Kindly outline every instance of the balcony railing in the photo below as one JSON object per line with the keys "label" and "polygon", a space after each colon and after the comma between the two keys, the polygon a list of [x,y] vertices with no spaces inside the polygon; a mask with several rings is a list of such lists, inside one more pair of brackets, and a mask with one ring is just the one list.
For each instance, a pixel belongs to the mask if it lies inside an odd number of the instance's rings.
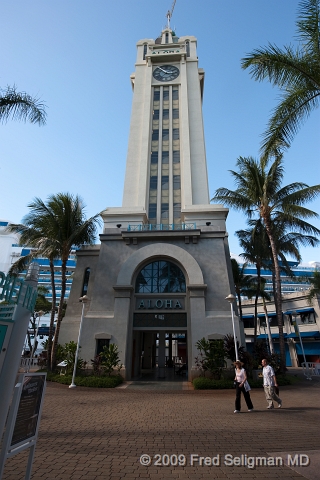
{"label": "balcony railing", "polygon": [[184,223],[180,224],[144,224],[132,225],[128,225],[128,231],[178,231],[195,230],[196,228],[196,224],[194,223]]}

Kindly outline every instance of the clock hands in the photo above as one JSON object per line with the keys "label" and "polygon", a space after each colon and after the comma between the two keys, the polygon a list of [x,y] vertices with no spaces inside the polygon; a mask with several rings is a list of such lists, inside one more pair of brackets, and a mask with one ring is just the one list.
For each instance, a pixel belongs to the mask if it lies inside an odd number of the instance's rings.
{"label": "clock hands", "polygon": [[160,67],[158,67],[160,70],[167,74],[170,74],[172,72],[169,72]]}

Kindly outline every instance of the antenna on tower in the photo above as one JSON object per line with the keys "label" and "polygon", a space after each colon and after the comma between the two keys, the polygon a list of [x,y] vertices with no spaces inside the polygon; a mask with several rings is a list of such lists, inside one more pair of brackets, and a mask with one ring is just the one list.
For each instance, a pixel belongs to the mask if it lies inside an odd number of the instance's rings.
{"label": "antenna on tower", "polygon": [[172,6],[171,8],[171,12],[169,9],[166,15],[167,19],[167,27],[170,28],[170,22],[173,12],[175,6],[176,0],[173,0]]}

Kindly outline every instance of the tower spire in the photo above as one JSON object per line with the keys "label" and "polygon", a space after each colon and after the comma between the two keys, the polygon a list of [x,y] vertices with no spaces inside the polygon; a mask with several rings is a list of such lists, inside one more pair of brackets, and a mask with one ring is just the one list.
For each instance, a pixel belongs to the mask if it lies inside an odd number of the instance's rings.
{"label": "tower spire", "polygon": [[167,27],[170,28],[170,22],[173,12],[175,6],[176,0],[173,0],[172,6],[171,8],[171,12],[169,9],[166,15],[167,19]]}

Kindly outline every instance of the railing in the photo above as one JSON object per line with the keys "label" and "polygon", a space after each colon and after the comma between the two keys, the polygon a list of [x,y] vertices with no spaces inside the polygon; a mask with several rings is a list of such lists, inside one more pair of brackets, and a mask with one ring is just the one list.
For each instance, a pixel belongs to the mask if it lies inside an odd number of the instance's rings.
{"label": "railing", "polygon": [[304,371],[304,373],[306,376],[311,375],[319,376],[320,374],[320,363],[308,362],[302,362],[301,365]]}
{"label": "railing", "polygon": [[195,230],[196,228],[196,224],[194,223],[184,223],[180,224],[146,224],[132,225],[128,225],[128,231],[176,231]]}
{"label": "railing", "polygon": [[32,367],[37,367],[39,364],[39,358],[32,357],[34,358],[26,357],[21,357],[20,364],[20,368],[24,370],[26,373]]}

